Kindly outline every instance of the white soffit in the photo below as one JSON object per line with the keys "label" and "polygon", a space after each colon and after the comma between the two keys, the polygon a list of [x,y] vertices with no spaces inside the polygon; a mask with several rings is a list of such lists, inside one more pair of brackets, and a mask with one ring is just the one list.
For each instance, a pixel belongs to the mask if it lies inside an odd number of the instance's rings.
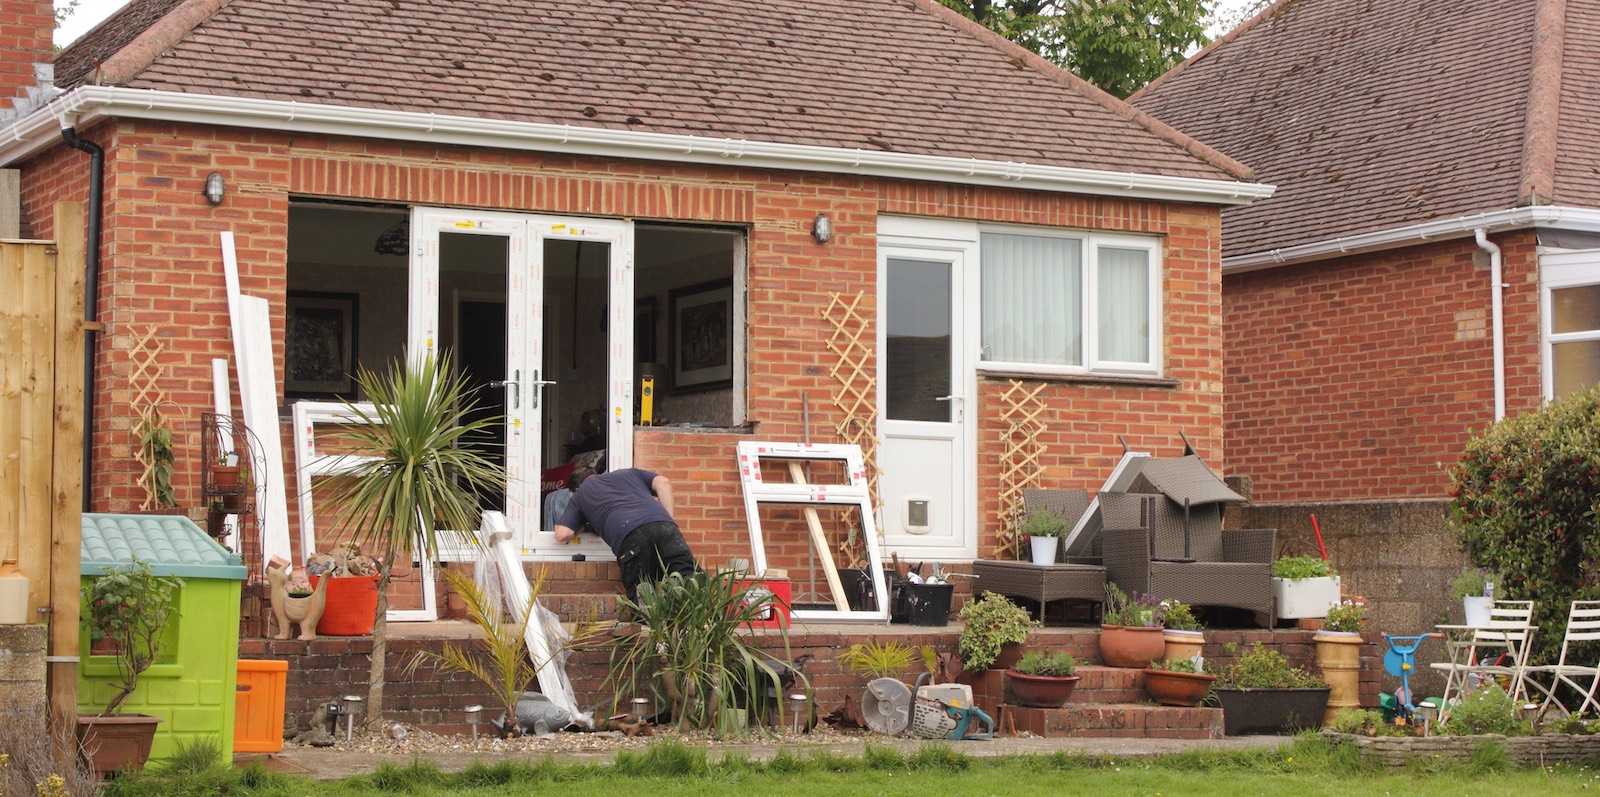
{"label": "white soffit", "polygon": [[1239,273],[1354,254],[1391,249],[1433,241],[1473,237],[1475,230],[1481,228],[1490,233],[1537,227],[1547,227],[1600,233],[1600,210],[1550,205],[1522,207],[1433,221],[1313,242],[1294,246],[1222,258],[1223,273]]}
{"label": "white soffit", "polygon": [[998,161],[595,128],[212,95],[83,85],[0,130],[0,166],[11,165],[59,141],[61,127],[83,127],[108,117],[139,118],[208,125],[569,154],[836,173],[1059,192],[1240,206],[1271,195],[1275,187],[1258,183],[1176,177]]}

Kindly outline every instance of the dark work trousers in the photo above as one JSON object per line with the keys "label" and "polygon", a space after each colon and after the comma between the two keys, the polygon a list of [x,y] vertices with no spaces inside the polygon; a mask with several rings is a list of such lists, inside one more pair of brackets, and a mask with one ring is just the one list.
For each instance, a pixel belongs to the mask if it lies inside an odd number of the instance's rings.
{"label": "dark work trousers", "polygon": [[629,600],[637,600],[638,584],[658,582],[666,573],[678,573],[687,578],[697,571],[697,564],[677,525],[667,521],[657,521],[640,525],[624,538],[618,560]]}

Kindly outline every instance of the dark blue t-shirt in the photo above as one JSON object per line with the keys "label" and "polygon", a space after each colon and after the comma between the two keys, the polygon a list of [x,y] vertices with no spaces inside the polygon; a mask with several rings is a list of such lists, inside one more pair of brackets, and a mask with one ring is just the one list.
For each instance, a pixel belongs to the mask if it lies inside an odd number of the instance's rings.
{"label": "dark blue t-shirt", "polygon": [[676,522],[653,495],[651,484],[658,474],[633,467],[592,476],[584,480],[556,524],[577,530],[586,522],[597,531],[614,552],[619,552],[623,541],[630,532],[646,523],[659,521]]}

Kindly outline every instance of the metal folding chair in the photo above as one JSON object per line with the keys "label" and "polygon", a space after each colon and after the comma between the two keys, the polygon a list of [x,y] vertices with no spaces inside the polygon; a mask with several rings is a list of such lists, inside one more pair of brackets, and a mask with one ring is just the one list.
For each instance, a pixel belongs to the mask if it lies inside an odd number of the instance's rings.
{"label": "metal folding chair", "polygon": [[[1548,711],[1552,704],[1559,705],[1567,714],[1580,714],[1593,708],[1600,713],[1600,701],[1595,694],[1600,685],[1600,662],[1589,665],[1569,663],[1570,648],[1576,644],[1600,639],[1600,601],[1573,601],[1570,608],[1560,656],[1556,664],[1531,666],[1526,668],[1530,686],[1545,695],[1540,711],[1541,715]],[[1557,695],[1564,685],[1570,687],[1582,699],[1575,711],[1561,702]],[[1548,686],[1533,677],[1543,675],[1552,676]]]}
{"label": "metal folding chair", "polygon": [[[1485,626],[1442,625],[1437,628],[1446,634],[1446,648],[1450,661],[1430,664],[1432,668],[1447,672],[1447,678],[1443,698],[1447,706],[1463,692],[1468,690],[1474,677],[1487,678],[1505,677],[1508,681],[1507,691],[1515,702],[1527,699],[1527,678],[1528,656],[1537,627],[1531,624],[1535,602],[1499,600],[1491,607],[1489,624]],[[1504,663],[1482,663],[1486,654],[1495,654],[1495,661],[1504,659]]]}

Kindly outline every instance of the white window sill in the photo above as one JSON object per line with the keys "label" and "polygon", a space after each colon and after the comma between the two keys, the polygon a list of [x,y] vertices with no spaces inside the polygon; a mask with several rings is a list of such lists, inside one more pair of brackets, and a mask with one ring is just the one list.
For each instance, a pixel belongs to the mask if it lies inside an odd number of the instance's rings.
{"label": "white window sill", "polygon": [[1045,382],[1082,383],[1093,384],[1122,385],[1143,387],[1174,388],[1181,386],[1181,381],[1175,378],[1153,375],[1089,373],[1077,373],[1067,374],[1005,369],[980,369],[979,373],[980,377],[992,379],[1014,379]]}

